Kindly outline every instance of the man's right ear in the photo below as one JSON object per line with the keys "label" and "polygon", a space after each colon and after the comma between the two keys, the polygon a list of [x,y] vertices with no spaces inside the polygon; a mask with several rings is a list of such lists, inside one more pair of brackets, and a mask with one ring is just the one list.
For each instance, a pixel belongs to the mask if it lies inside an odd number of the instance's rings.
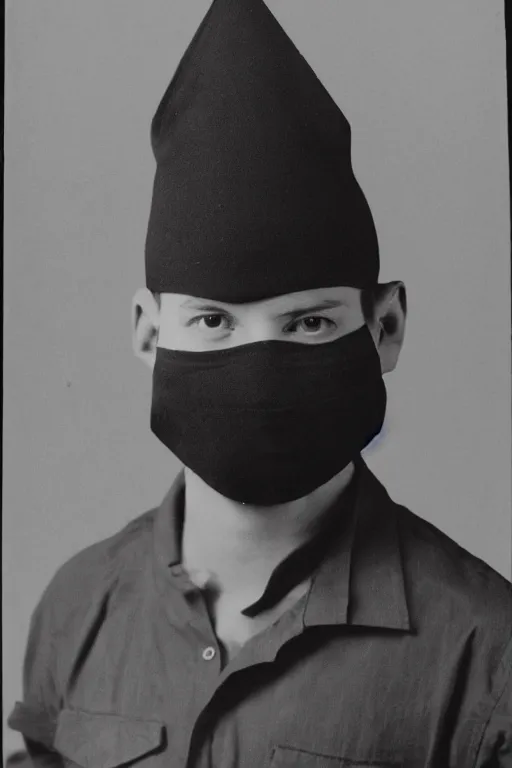
{"label": "man's right ear", "polygon": [[155,362],[160,319],[160,311],[158,303],[153,294],[146,288],[137,290],[132,301],[132,343],[134,354],[153,370]]}

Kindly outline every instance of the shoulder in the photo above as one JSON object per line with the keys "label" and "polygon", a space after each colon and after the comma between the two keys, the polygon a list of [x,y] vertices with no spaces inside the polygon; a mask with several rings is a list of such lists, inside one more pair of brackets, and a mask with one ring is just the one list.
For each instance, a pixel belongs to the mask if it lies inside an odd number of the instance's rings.
{"label": "shoulder", "polygon": [[42,701],[46,707],[57,711],[59,707],[58,698],[67,683],[70,672],[95,632],[99,631],[109,614],[126,604],[127,595],[132,598],[143,592],[145,582],[144,575],[150,571],[154,523],[157,510],[152,510],[133,520],[116,534],[83,549],[60,566],[44,591],[32,614],[23,667],[23,685],[25,701],[29,704],[36,698],[39,708]]}
{"label": "shoulder", "polygon": [[448,621],[464,616],[475,626],[487,633],[494,633],[509,637],[512,633],[512,584],[484,561],[472,554],[435,526],[399,504],[392,502],[397,516],[404,568],[411,595],[422,605],[429,599],[439,615],[444,611]]}
{"label": "shoulder", "polygon": [[59,567],[43,593],[34,613],[33,622],[40,616],[45,618],[45,623],[50,623],[55,633],[65,627],[71,616],[81,613],[100,603],[113,594],[120,580],[132,577],[141,571],[152,550],[154,521],[157,510],[153,509],[135,518],[117,533],[85,548],[70,558]]}

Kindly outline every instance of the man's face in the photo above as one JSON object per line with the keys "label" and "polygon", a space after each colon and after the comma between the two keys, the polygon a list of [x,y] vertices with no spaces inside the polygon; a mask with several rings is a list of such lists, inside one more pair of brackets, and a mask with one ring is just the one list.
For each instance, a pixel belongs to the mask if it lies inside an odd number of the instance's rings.
{"label": "man's face", "polygon": [[361,290],[350,287],[332,287],[292,293],[256,302],[240,304],[230,304],[212,300],[171,293],[161,293],[158,328],[158,346],[166,349],[200,351],[228,348],[263,340],[283,340],[306,344],[320,344],[333,341],[361,327],[365,322],[361,306]]}

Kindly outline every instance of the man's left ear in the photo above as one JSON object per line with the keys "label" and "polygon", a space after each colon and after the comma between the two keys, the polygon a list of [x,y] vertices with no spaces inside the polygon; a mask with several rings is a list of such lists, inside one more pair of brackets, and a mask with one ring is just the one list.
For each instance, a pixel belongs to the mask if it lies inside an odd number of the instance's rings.
{"label": "man's left ear", "polygon": [[394,281],[385,285],[376,301],[374,309],[374,319],[370,327],[381,361],[381,369],[383,374],[393,371],[396,367],[404,339],[407,307],[405,285],[400,281]]}

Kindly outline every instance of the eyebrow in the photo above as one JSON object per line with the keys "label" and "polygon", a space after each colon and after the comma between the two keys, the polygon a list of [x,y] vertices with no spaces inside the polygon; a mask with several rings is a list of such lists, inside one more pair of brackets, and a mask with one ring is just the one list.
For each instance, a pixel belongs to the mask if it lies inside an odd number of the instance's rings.
{"label": "eyebrow", "polygon": [[[275,317],[280,318],[289,317],[293,319],[305,315],[321,311],[327,309],[336,308],[342,306],[348,306],[346,302],[339,300],[330,300],[328,299],[313,305],[309,305],[302,308],[285,311]],[[205,304],[196,299],[186,299],[180,307],[193,309],[198,311],[209,312],[217,312],[222,311],[227,312],[229,311],[225,305],[221,304]]]}
{"label": "eyebrow", "polygon": [[288,317],[295,318],[300,316],[317,312],[327,309],[343,306],[347,306],[346,302],[339,300],[324,300],[324,301],[314,305],[310,305],[299,309],[290,310],[279,314],[278,318]]}
{"label": "eyebrow", "polygon": [[184,308],[189,308],[200,311],[211,312],[227,311],[226,307],[220,304],[203,304],[200,300],[196,299],[186,299],[180,306]]}

